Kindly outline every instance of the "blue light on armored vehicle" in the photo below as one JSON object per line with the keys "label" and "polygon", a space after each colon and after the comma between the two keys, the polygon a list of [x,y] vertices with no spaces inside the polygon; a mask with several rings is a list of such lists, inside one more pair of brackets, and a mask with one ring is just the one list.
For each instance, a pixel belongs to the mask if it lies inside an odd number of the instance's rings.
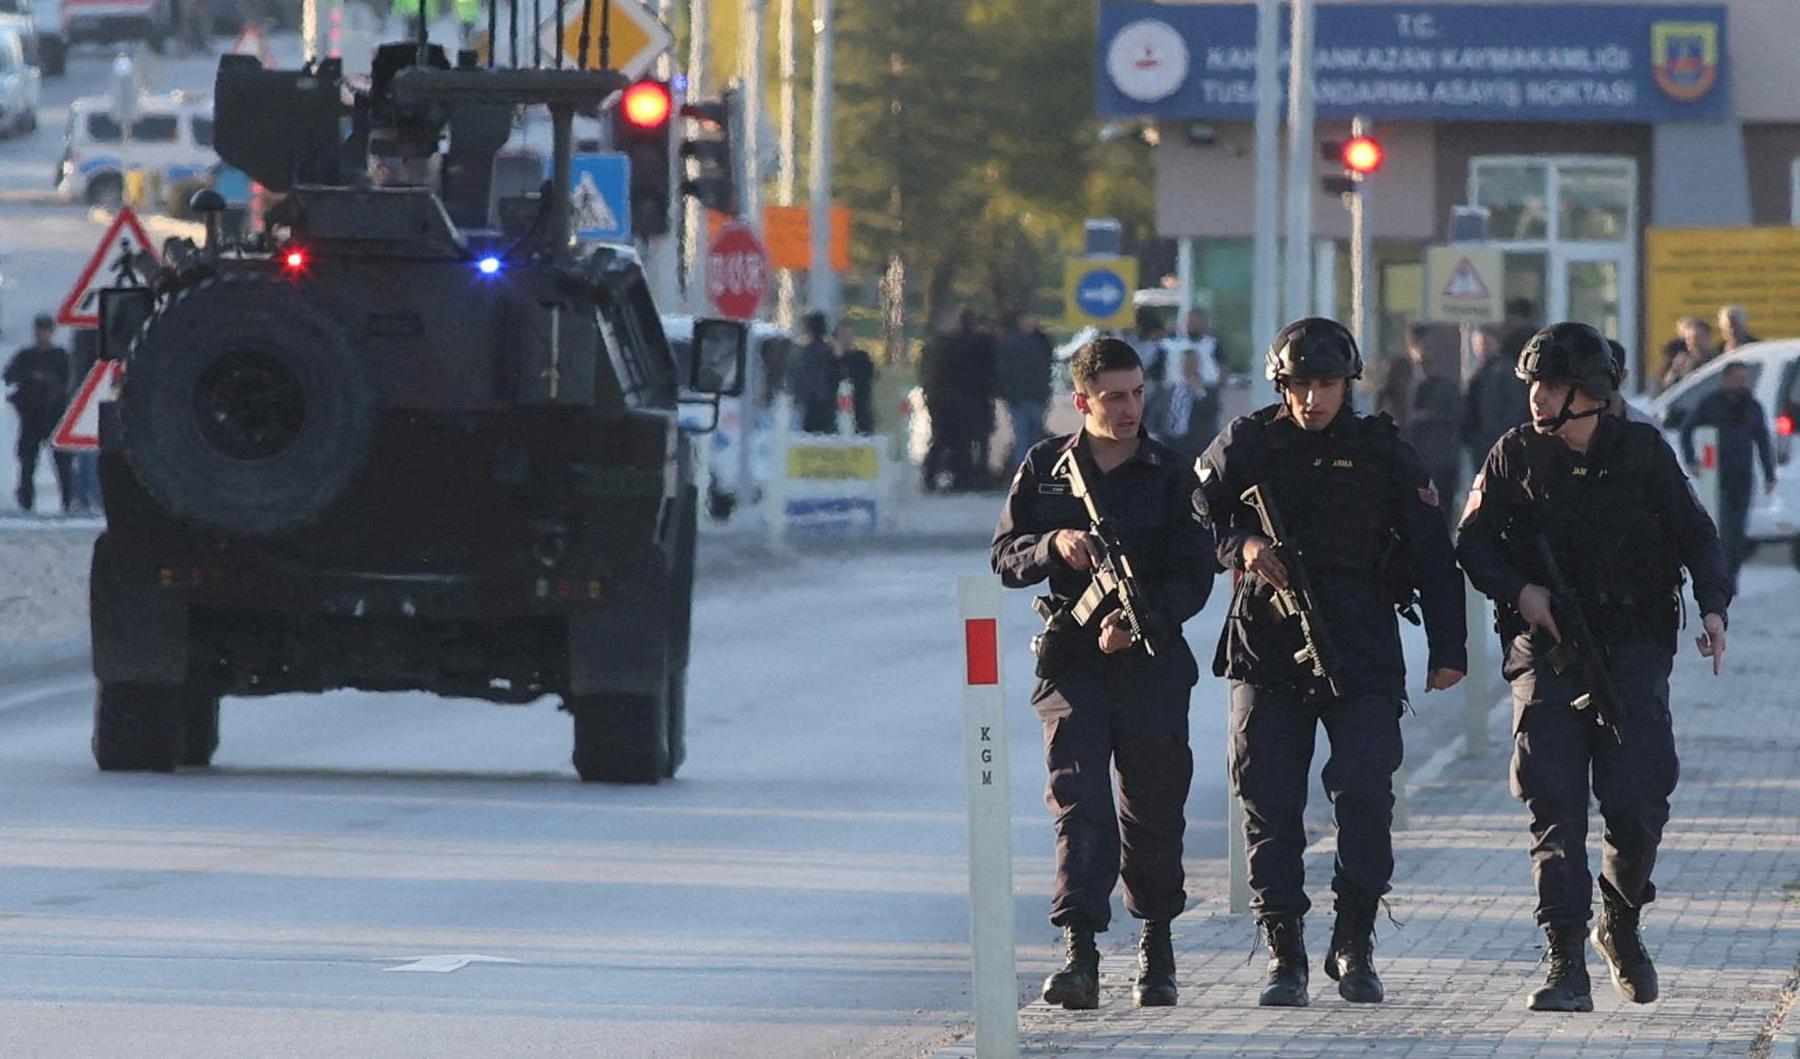
{"label": "blue light on armored vehicle", "polygon": [[498,257],[490,255],[482,258],[478,261],[477,268],[484,275],[492,276],[500,272],[502,268],[502,262]]}

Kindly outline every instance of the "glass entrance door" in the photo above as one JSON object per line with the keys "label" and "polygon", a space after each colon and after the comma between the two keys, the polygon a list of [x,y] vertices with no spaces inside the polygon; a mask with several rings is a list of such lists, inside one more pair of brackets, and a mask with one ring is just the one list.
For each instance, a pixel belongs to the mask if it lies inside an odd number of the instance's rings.
{"label": "glass entrance door", "polygon": [[1621,342],[1640,365],[1636,287],[1636,162],[1631,158],[1583,156],[1487,156],[1471,160],[1469,200],[1490,209],[1490,244],[1505,251],[1505,287],[1508,298],[1529,298],[1545,322],[1572,320],[1588,323]]}

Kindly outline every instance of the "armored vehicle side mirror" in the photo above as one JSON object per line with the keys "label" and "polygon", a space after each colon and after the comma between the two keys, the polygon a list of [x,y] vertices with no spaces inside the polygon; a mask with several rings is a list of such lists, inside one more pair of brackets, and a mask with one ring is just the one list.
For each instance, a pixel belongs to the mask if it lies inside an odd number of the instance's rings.
{"label": "armored vehicle side mirror", "polygon": [[689,388],[693,392],[719,396],[735,396],[742,392],[748,343],[748,326],[741,322],[722,319],[701,319],[694,322]]}

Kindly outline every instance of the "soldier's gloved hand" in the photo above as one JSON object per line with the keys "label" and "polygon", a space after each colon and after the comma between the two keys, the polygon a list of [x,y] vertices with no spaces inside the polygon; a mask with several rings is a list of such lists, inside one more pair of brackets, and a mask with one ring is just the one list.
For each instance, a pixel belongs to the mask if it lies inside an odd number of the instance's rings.
{"label": "soldier's gloved hand", "polygon": [[1463,679],[1465,675],[1462,671],[1446,668],[1433,668],[1428,673],[1425,688],[1426,692],[1446,690],[1453,687]]}
{"label": "soldier's gloved hand", "polygon": [[1288,573],[1270,540],[1257,536],[1248,536],[1242,548],[1242,565],[1245,572],[1257,575],[1278,589],[1286,589],[1288,585]]}
{"label": "soldier's gloved hand", "polygon": [[1133,644],[1132,633],[1122,610],[1115,610],[1107,615],[1102,621],[1099,636],[1099,645],[1103,653],[1110,654],[1129,649]]}
{"label": "soldier's gloved hand", "polygon": [[1516,605],[1521,616],[1533,627],[1543,629],[1549,633],[1556,642],[1560,643],[1562,639],[1553,614],[1551,592],[1544,586],[1529,584],[1520,593]]}
{"label": "soldier's gloved hand", "polygon": [[1052,546],[1057,555],[1071,568],[1078,571],[1085,571],[1097,565],[1100,560],[1099,545],[1092,534],[1084,530],[1065,529],[1055,531],[1052,538]]}
{"label": "soldier's gloved hand", "polygon": [[1713,672],[1715,676],[1721,672],[1722,658],[1726,650],[1726,636],[1724,619],[1720,615],[1708,613],[1703,618],[1704,633],[1695,640],[1702,657],[1711,658],[1713,665]]}

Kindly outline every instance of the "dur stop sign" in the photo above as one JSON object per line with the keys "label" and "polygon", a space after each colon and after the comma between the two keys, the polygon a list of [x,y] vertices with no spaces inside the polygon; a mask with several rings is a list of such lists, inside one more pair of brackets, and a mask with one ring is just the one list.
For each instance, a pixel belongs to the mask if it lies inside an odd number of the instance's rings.
{"label": "dur stop sign", "polygon": [[719,314],[730,319],[751,320],[767,291],[769,268],[766,250],[749,226],[733,222],[722,226],[709,247],[706,262],[706,285],[709,299]]}

